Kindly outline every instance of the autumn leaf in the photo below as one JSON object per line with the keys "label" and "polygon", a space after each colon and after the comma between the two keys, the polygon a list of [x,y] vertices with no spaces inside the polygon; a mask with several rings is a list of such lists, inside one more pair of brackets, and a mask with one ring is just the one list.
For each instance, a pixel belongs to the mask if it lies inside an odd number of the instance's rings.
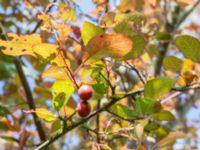
{"label": "autumn leaf", "polygon": [[151,5],[151,6],[155,7],[158,3],[158,0],[147,0]]}
{"label": "autumn leaf", "polygon": [[196,1],[197,0],[177,0],[177,2],[181,5],[185,6],[186,5],[194,5]]}
{"label": "autumn leaf", "polygon": [[46,70],[43,72],[42,72],[41,76],[44,78],[51,78],[65,80],[63,79],[68,79],[67,75],[58,67],[54,65],[51,66]]}
{"label": "autumn leaf", "polygon": [[182,132],[178,131],[173,131],[175,132],[170,132],[168,136],[161,140],[156,144],[158,147],[161,147],[166,145],[170,143],[175,141],[176,139],[185,138],[186,135]]}
{"label": "autumn leaf", "polygon": [[69,35],[72,31],[72,29],[70,25],[64,24],[57,24],[54,26],[57,31],[59,35],[59,42],[65,42],[67,39]]}
{"label": "autumn leaf", "polygon": [[145,127],[148,123],[149,122],[148,119],[146,119],[142,120],[139,124],[136,125],[134,132],[135,130],[135,134],[138,139],[138,140],[142,140],[144,132],[144,129]]}
{"label": "autumn leaf", "polygon": [[69,60],[64,56],[64,52],[60,50],[58,45],[47,43],[42,43],[42,41],[40,35],[36,34],[24,35],[18,35],[13,33],[9,33],[8,36],[10,40],[11,41],[8,41],[0,40],[0,44],[1,52],[6,55],[15,56],[30,55],[36,57],[37,57],[41,60],[49,63],[54,64],[60,67],[62,67],[70,64]]}
{"label": "autumn leaf", "polygon": [[35,111],[35,112],[39,118],[43,119],[48,122],[51,122],[56,120],[56,117],[52,112],[45,108],[37,108]]}
{"label": "autumn leaf", "polygon": [[33,46],[41,43],[41,39],[39,35],[38,34],[26,35],[19,35],[12,33],[8,33],[8,38],[11,40],[9,41],[0,40],[0,46],[2,50],[1,51],[3,54],[12,56],[29,55],[35,56],[35,55],[32,49]]}
{"label": "autumn leaf", "polygon": [[86,47],[86,52],[84,56],[84,61],[88,60],[90,58],[97,60],[102,58],[108,56],[115,58],[120,58],[124,56],[132,50],[133,43],[131,39],[130,39],[126,36],[122,34],[111,35],[105,34],[101,34],[103,35],[96,36],[90,40]]}
{"label": "autumn leaf", "polygon": [[52,25],[51,19],[50,15],[46,14],[40,14],[39,16],[38,14],[38,19],[42,20],[42,24],[41,29],[47,31],[49,31],[51,29]]}

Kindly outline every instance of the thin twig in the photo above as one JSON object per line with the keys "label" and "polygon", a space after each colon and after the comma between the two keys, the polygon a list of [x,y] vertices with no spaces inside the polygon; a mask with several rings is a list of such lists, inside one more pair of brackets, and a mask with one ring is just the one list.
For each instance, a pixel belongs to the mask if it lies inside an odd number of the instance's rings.
{"label": "thin twig", "polygon": [[[49,13],[56,2],[58,0],[55,0],[47,6],[45,10],[45,13]],[[32,31],[31,33],[35,33],[39,28],[43,22],[43,20],[40,20],[36,25]]]}
{"label": "thin twig", "polygon": [[142,73],[132,65],[130,63],[126,62],[126,63],[131,69],[135,71],[138,76],[143,84],[146,84],[146,80]]}
{"label": "thin twig", "polygon": [[[76,122],[70,126],[69,126],[62,132],[58,132],[56,135],[52,137],[48,140],[43,143],[38,147],[34,150],[40,150],[46,147],[61,137],[68,132],[81,125],[82,124],[83,124],[89,120],[91,118],[102,112],[106,110],[118,101],[122,99],[124,97],[126,97],[126,94],[124,96],[120,97],[112,98],[110,102],[108,103],[103,107],[90,114],[90,115],[78,122]],[[132,95],[140,93],[141,92],[140,90],[138,91],[132,92],[131,94]],[[128,97],[130,94],[131,93],[127,94]]]}
{"label": "thin twig", "polygon": [[[59,132],[54,136],[52,137],[48,140],[43,143],[34,150],[40,150],[47,147],[49,145],[61,137],[68,132],[81,125],[82,124],[83,124],[93,117],[100,113],[109,109],[109,107],[110,107],[120,100],[126,97],[133,96],[135,96],[144,92],[144,89],[138,89],[140,90],[133,91],[125,94],[119,97],[115,97],[111,98],[111,100],[105,105],[99,109],[92,113],[90,115],[83,119],[77,122],[76,122],[70,126],[66,127],[65,131]],[[191,85],[193,86],[189,88],[189,87],[184,90],[185,91],[186,91],[192,88],[193,89],[199,89],[200,87],[199,83],[198,85],[194,84],[196,85]],[[173,88],[172,91],[176,90],[180,90],[180,88]],[[184,87],[183,87],[181,88],[186,88]]]}
{"label": "thin twig", "polygon": [[119,115],[107,109],[106,111],[112,115],[125,121],[127,121],[133,123],[135,119],[131,119],[122,117]]}
{"label": "thin twig", "polygon": [[[100,131],[100,114],[97,114],[96,117],[96,132],[99,133]],[[99,99],[97,103],[97,110],[99,110],[101,106],[101,99]],[[97,143],[100,143],[100,138],[99,134],[96,135]]]}

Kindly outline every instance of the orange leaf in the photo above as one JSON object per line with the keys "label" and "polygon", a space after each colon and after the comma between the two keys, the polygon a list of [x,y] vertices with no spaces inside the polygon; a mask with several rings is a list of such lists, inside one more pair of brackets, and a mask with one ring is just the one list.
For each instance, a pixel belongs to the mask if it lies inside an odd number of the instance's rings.
{"label": "orange leaf", "polygon": [[131,39],[122,34],[111,35],[105,34],[101,34],[103,35],[96,36],[90,40],[86,47],[86,52],[84,56],[84,61],[85,61],[92,57],[94,59],[100,59],[104,57],[109,56],[115,58],[120,58],[124,56],[129,53],[132,49],[133,43]]}
{"label": "orange leaf", "polygon": [[186,5],[194,5],[196,1],[197,0],[177,0],[177,2],[181,5],[185,6]]}
{"label": "orange leaf", "polygon": [[155,7],[158,3],[158,0],[148,0],[148,1],[151,5],[151,6]]}

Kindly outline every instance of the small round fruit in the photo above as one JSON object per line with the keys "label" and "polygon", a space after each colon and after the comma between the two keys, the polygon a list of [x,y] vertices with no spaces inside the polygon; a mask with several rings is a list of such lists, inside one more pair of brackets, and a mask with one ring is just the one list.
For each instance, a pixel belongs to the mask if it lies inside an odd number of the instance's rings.
{"label": "small round fruit", "polygon": [[89,115],[91,111],[91,107],[89,103],[86,101],[82,101],[78,104],[77,109],[77,111],[80,117],[85,117]]}
{"label": "small round fruit", "polygon": [[89,85],[83,85],[79,88],[78,93],[78,94],[83,101],[86,101],[92,97],[93,93],[93,88]]}

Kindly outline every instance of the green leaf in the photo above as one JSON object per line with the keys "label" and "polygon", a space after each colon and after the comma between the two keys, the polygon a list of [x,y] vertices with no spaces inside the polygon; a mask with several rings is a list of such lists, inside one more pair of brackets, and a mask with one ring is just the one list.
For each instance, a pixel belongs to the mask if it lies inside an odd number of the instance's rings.
{"label": "green leaf", "polygon": [[135,118],[137,115],[135,111],[126,106],[120,104],[116,104],[111,107],[112,112],[122,117],[127,119],[130,118]]}
{"label": "green leaf", "polygon": [[159,127],[159,125],[153,122],[149,122],[149,123],[150,124],[146,125],[145,130],[152,131],[154,131],[158,129]]}
{"label": "green leaf", "polygon": [[106,94],[108,89],[108,86],[106,84],[102,83],[96,83],[98,84],[93,84],[92,86],[96,94],[98,94],[101,98],[102,96],[102,95]]}
{"label": "green leaf", "polygon": [[157,129],[154,133],[155,133],[157,137],[162,138],[166,137],[169,133],[170,131],[170,129],[166,127],[162,126],[161,127]]}
{"label": "green leaf", "polygon": [[148,47],[148,51],[147,51],[151,58],[152,57],[160,55],[159,54],[159,50],[157,46],[153,44],[150,44]]}
{"label": "green leaf", "polygon": [[133,47],[132,51],[131,51],[126,55],[122,58],[122,60],[126,60],[130,59],[135,58],[142,54],[145,44],[145,42],[142,36],[138,35],[133,35],[135,36],[131,36],[130,39],[132,39],[133,43]]}
{"label": "green leaf", "polygon": [[141,114],[151,114],[155,112],[154,106],[155,102],[154,100],[146,98],[140,98],[136,100],[136,110]]}
{"label": "green leaf", "polygon": [[183,64],[182,60],[181,60],[174,56],[166,56],[163,61],[163,65],[166,70],[170,70],[178,73],[180,72],[182,67],[182,62]]}
{"label": "green leaf", "polygon": [[56,80],[52,87],[52,92],[53,98],[52,103],[53,107],[57,110],[60,110],[68,101],[70,97],[74,90],[74,86],[72,82],[70,81],[72,80]]}
{"label": "green leaf", "polygon": [[62,125],[62,124],[61,120],[55,120],[52,124],[51,128],[51,132],[54,133],[60,129],[61,129]]}
{"label": "green leaf", "polygon": [[142,13],[136,12],[132,12],[128,13],[117,13],[115,16],[115,22],[119,22],[130,21],[134,22],[136,24],[140,25],[143,23],[141,22],[145,20],[145,19],[144,15]]}
{"label": "green leaf", "polygon": [[149,80],[146,84],[144,88],[144,94],[145,98],[155,99],[155,100],[160,98],[163,94],[165,94],[170,91],[173,86],[174,86],[175,82],[175,80],[173,80],[167,77],[158,77],[152,80]]}
{"label": "green leaf", "polygon": [[0,130],[8,130],[9,129],[7,125],[5,123],[0,121]]}
{"label": "green leaf", "polygon": [[54,116],[54,114],[50,111],[45,108],[37,108],[35,111],[38,117],[48,122],[51,122],[56,120],[56,116]]}
{"label": "green leaf", "polygon": [[87,45],[87,44],[89,41],[91,39],[95,36],[100,35],[104,33],[103,29],[98,26],[95,25],[89,22],[84,22],[81,34],[82,39],[85,45]]}
{"label": "green leaf", "polygon": [[166,41],[171,39],[171,35],[169,33],[165,32],[160,32],[156,33],[155,37],[156,35],[156,39],[161,40],[162,40]]}
{"label": "green leaf", "polygon": [[6,107],[2,105],[0,105],[0,116],[5,116],[9,114],[10,114],[10,112],[7,107]]}
{"label": "green leaf", "polygon": [[187,35],[183,35],[176,38],[176,45],[178,49],[182,52],[185,57],[197,62],[200,62],[200,42],[197,38]]}
{"label": "green leaf", "polygon": [[161,140],[156,144],[158,147],[162,147],[175,141],[178,139],[183,138],[187,137],[186,136],[183,132],[177,131],[173,131],[175,132],[170,132],[168,136]]}
{"label": "green leaf", "polygon": [[168,111],[162,111],[158,113],[152,115],[153,119],[160,121],[169,121],[174,119],[174,117],[172,113]]}
{"label": "green leaf", "polygon": [[135,34],[133,30],[130,25],[126,22],[122,22],[120,23],[117,25],[116,25],[114,29],[116,33],[123,33],[128,36],[129,36],[129,37],[134,35]]}

